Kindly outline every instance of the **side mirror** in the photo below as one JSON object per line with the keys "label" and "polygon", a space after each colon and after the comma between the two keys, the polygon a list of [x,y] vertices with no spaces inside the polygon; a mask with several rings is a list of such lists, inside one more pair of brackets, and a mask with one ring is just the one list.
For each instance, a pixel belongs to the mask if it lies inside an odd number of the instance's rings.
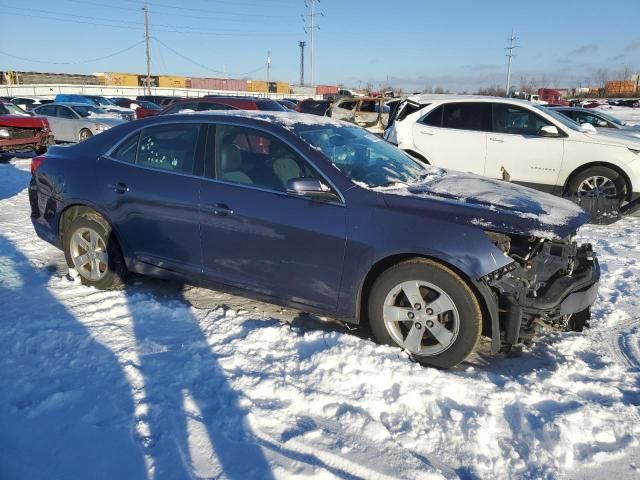
{"label": "side mirror", "polygon": [[288,194],[292,196],[304,197],[322,200],[333,201],[339,200],[339,197],[328,187],[318,179],[309,177],[299,177],[287,181],[286,188]]}
{"label": "side mirror", "polygon": [[597,130],[592,124],[588,123],[584,123],[580,125],[580,131],[584,133],[591,134],[596,134]]}
{"label": "side mirror", "polygon": [[609,123],[603,120],[599,120],[597,123],[597,126],[600,127],[607,127]]}
{"label": "side mirror", "polygon": [[556,126],[550,125],[546,125],[548,126],[543,126],[539,131],[539,135],[545,137],[557,137],[560,135],[558,130]]}

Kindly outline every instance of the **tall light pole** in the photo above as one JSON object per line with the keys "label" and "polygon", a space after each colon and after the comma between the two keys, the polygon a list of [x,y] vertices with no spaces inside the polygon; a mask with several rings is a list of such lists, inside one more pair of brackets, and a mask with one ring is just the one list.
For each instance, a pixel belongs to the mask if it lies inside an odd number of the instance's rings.
{"label": "tall light pole", "polygon": [[148,20],[148,8],[146,4],[142,9],[144,12],[145,29],[146,51],[146,59],[147,73],[146,80],[147,94],[151,96],[151,87],[150,64],[150,40]]}
{"label": "tall light pole", "polygon": [[300,48],[300,85],[304,87],[304,48],[307,42],[303,41],[299,41],[298,44]]}
{"label": "tall light pole", "polygon": [[512,31],[511,36],[508,38],[509,44],[505,49],[506,53],[506,57],[508,58],[508,67],[506,85],[506,97],[509,97],[509,93],[511,80],[511,71],[512,57],[515,56],[514,51],[518,46],[514,44],[517,39],[513,30]]}
{"label": "tall light pole", "polygon": [[270,77],[271,59],[270,51],[268,51],[267,54],[267,90],[269,89]]}

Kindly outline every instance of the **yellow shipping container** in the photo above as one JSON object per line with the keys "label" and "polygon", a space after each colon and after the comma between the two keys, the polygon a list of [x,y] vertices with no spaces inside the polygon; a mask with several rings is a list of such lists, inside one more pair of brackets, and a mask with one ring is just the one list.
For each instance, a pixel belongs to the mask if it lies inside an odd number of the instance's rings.
{"label": "yellow shipping container", "polygon": [[277,82],[277,93],[280,94],[289,94],[290,92],[290,87],[289,83],[285,82]]}
{"label": "yellow shipping container", "polygon": [[96,74],[99,84],[109,86],[138,86],[138,76],[135,74],[121,73],[107,72],[105,73],[100,73]]}
{"label": "yellow shipping container", "polygon": [[176,76],[159,76],[159,87],[170,88],[186,88],[186,77]]}
{"label": "yellow shipping container", "polygon": [[252,80],[247,80],[247,91],[253,92],[268,93],[268,85],[266,81]]}

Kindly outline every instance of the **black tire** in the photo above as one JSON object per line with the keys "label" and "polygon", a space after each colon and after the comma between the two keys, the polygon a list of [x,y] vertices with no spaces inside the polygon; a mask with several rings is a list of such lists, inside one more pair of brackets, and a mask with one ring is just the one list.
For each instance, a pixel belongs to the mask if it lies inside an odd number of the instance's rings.
{"label": "black tire", "polygon": [[[438,354],[426,356],[409,352],[415,360],[425,365],[440,368],[450,368],[465,360],[475,349],[480,339],[482,328],[482,311],[476,296],[464,280],[452,270],[436,262],[421,258],[417,258],[399,263],[389,268],[377,278],[370,292],[368,303],[368,316],[371,329],[376,340],[382,344],[403,347],[392,336],[386,326],[383,313],[384,304],[387,297],[399,284],[409,281],[424,281],[436,286],[447,294],[458,312],[459,324],[457,335],[447,349]],[[400,322],[411,325],[413,321]]]}
{"label": "black tire", "polygon": [[619,196],[623,200],[625,199],[628,192],[628,187],[624,178],[617,172],[611,168],[602,166],[594,166],[574,174],[567,186],[567,193],[572,197],[577,198],[581,196],[580,185],[586,180],[593,177],[603,177],[612,181],[616,189],[616,196]]}
{"label": "black tire", "polygon": [[90,129],[83,128],[79,133],[79,142],[85,141],[93,136],[93,134]]}
{"label": "black tire", "polygon": [[[62,240],[65,257],[67,264],[70,268],[77,268],[82,284],[104,290],[122,287],[126,282],[128,276],[128,272],[119,246],[113,235],[111,227],[106,220],[96,213],[83,213],[73,219],[68,226],[64,229]],[[106,264],[106,268],[102,268],[100,279],[94,280],[88,278],[88,273],[84,272],[75,265],[72,256],[72,244],[71,239],[76,232],[85,231],[88,229],[94,231],[100,238],[105,246],[108,257]]]}

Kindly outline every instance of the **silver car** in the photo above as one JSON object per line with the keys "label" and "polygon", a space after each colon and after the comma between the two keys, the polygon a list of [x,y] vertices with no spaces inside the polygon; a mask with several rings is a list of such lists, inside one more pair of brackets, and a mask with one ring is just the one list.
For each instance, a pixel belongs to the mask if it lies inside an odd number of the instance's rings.
{"label": "silver car", "polygon": [[590,124],[599,129],[605,129],[609,132],[614,131],[617,133],[640,137],[640,124],[635,125],[626,123],[613,116],[596,109],[592,109],[573,107],[548,107],[570,118],[580,124]]}
{"label": "silver car", "polygon": [[102,132],[112,127],[127,122],[102,109],[86,104],[57,104],[40,105],[32,110],[33,114],[47,118],[56,142],[80,142],[94,135]]}

